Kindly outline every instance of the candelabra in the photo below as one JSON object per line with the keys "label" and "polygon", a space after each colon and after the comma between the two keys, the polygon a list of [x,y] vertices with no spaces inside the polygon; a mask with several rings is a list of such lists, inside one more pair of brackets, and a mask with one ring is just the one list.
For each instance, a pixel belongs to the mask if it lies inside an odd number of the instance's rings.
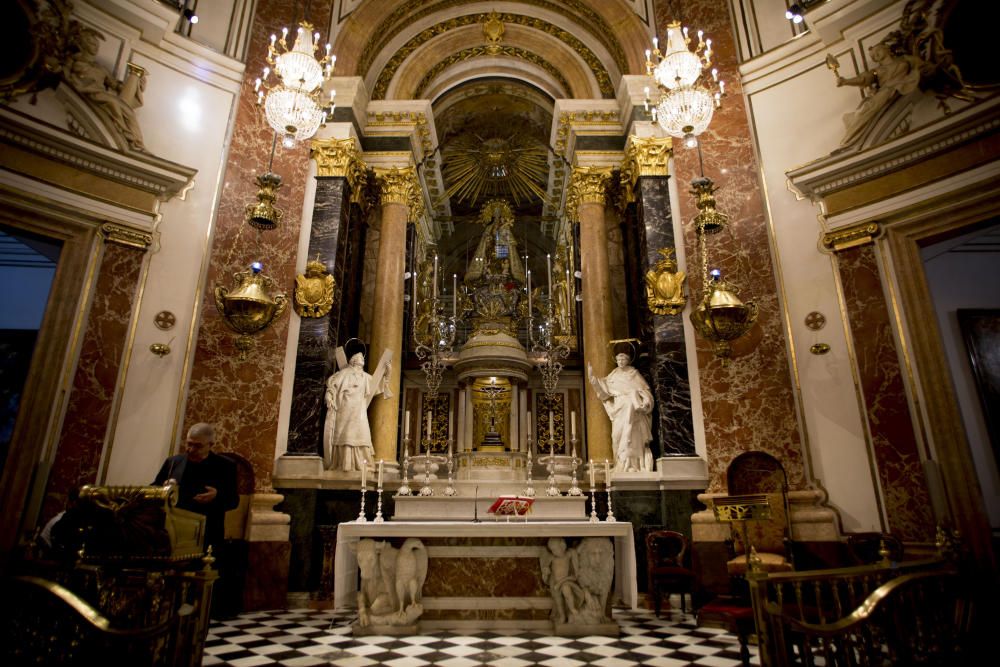
{"label": "candelabra", "polygon": [[583,491],[578,484],[577,473],[578,465],[583,461],[576,456],[576,448],[577,440],[574,435],[571,439],[571,455],[572,477],[572,482],[570,487],[567,492],[567,495],[578,497],[583,495]]}
{"label": "candelabra", "polygon": [[421,368],[426,378],[428,399],[433,402],[436,398],[447,365],[444,361],[444,356],[451,351],[456,336],[457,294],[453,295],[454,299],[451,317],[443,316],[443,308],[437,287],[438,256],[435,256],[432,278],[432,288],[430,298],[425,300],[421,307],[419,317],[416,301],[416,272],[413,276],[414,283],[413,298],[413,337],[416,357],[421,361]]}
{"label": "candelabra", "polygon": [[420,490],[418,495],[424,497],[434,496],[434,491],[430,484],[430,476],[431,458],[430,449],[431,443],[429,433],[426,442],[426,453],[424,457],[424,476],[423,485]]}
{"label": "candelabra", "polygon": [[567,357],[570,351],[568,346],[558,340],[556,335],[557,323],[553,299],[550,294],[540,310],[543,310],[543,317],[538,327],[538,331],[536,336],[534,321],[534,314],[529,304],[528,321],[528,330],[529,344],[532,350],[540,355],[540,360],[535,365],[542,377],[543,385],[547,397],[551,399],[558,385],[559,377],[563,367],[561,361]]}
{"label": "candelabra", "polygon": [[403,476],[400,487],[398,489],[396,495],[399,496],[408,496],[412,495],[412,491],[409,485],[408,475],[409,465],[409,447],[410,441],[407,436],[404,440],[403,472]]}
{"label": "candelabra", "polygon": [[377,511],[373,523],[383,523],[384,519],[382,513],[382,498],[383,488],[380,482],[377,488]]}
{"label": "candelabra", "polygon": [[365,505],[367,485],[366,480],[367,462],[364,462],[362,466],[361,475],[361,490],[360,509],[359,514],[355,522],[360,523],[366,523],[367,521],[365,510]]}
{"label": "candelabra", "polygon": [[612,485],[610,475],[607,475],[606,483],[608,500],[608,511],[606,519],[607,522],[617,522],[613,512],[612,499]]}

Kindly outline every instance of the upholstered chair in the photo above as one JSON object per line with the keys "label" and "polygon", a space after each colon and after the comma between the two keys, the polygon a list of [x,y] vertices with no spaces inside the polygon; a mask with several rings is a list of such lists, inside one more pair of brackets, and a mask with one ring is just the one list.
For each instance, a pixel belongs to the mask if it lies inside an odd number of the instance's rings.
{"label": "upholstered chair", "polygon": [[645,539],[647,563],[648,590],[653,603],[656,616],[660,614],[662,596],[678,592],[681,597],[681,613],[686,613],[685,596],[693,592],[695,577],[694,572],[687,566],[688,540],[686,536],[679,532],[668,530],[649,531]]}

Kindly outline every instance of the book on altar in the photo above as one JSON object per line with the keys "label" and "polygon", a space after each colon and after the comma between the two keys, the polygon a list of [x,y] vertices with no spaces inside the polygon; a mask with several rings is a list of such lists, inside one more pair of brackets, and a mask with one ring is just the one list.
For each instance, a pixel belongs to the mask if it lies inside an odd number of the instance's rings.
{"label": "book on altar", "polygon": [[502,495],[497,498],[488,509],[488,513],[500,516],[524,516],[529,512],[531,507],[534,502],[534,498],[511,495]]}

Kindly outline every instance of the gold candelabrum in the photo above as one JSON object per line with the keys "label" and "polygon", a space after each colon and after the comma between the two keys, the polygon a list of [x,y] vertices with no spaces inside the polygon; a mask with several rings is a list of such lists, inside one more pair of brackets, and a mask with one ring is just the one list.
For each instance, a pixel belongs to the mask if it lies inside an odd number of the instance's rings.
{"label": "gold candelabrum", "polygon": [[726,227],[728,217],[716,209],[715,187],[711,179],[703,176],[692,181],[692,192],[697,198],[699,213],[694,220],[700,247],[702,278],[702,296],[700,302],[690,313],[690,319],[697,333],[714,344],[715,355],[727,363],[732,351],[730,342],[746,334],[758,318],[758,307],[754,302],[743,303],[738,297],[738,288],[725,281],[720,270],[716,269],[709,270],[707,256],[707,236],[716,234]]}
{"label": "gold candelabrum", "polygon": [[[456,324],[457,306],[453,305],[451,317],[444,316],[442,303],[437,286],[438,259],[435,255],[430,296],[420,309],[426,313],[426,317],[413,317],[413,330],[414,352],[421,362],[421,368],[425,375],[428,389],[428,398],[432,401],[436,399],[447,365],[443,359],[451,352],[456,336]],[[416,289],[414,286],[414,314],[419,310],[416,301]],[[413,279],[416,286],[417,275],[414,271]],[[453,295],[457,305],[458,297],[457,293]]]}

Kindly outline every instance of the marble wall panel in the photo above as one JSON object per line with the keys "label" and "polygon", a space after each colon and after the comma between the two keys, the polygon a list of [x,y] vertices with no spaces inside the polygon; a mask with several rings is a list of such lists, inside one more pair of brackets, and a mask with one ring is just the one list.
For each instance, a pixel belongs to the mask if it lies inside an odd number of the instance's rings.
{"label": "marble wall panel", "polygon": [[[710,491],[725,490],[725,468],[737,454],[751,450],[765,451],[780,459],[787,471],[791,488],[802,488],[806,481],[792,382],[780,315],[778,291],[770,253],[767,224],[750,130],[738,74],[731,19],[726,4],[711,0],[687,0],[677,3],[654,0],[657,30],[662,40],[669,20],[680,18],[693,29],[702,29],[713,39],[714,65],[726,83],[727,96],[700,140],[705,174],[716,182],[719,209],[730,216],[729,229],[710,238],[709,261],[741,288],[741,299],[756,301],[760,310],[758,321],[749,334],[734,344],[734,359],[727,365],[713,355],[710,342],[698,339],[698,356]],[[681,194],[679,214],[684,222],[684,244],[687,257],[698,257],[697,240],[691,220],[698,213],[687,184],[700,174],[698,151],[678,147],[674,154],[675,177]],[[688,277],[690,294],[699,295],[702,282],[698,275]]]}
{"label": "marble wall panel", "polygon": [[[222,194],[218,208],[202,310],[194,356],[183,428],[202,421],[216,424],[218,431],[218,448],[223,451],[232,450],[248,459],[254,467],[257,490],[270,490],[289,317],[287,313],[266,330],[254,336],[255,344],[245,361],[240,361],[233,334],[215,308],[213,290],[217,284],[232,285],[232,274],[257,258],[264,263],[264,270],[286,293],[293,288],[305,183],[309,168],[308,143],[300,142],[289,150],[277,144],[271,169],[282,177],[283,185],[277,192],[277,204],[286,214],[277,229],[260,233],[244,224],[244,207],[256,198],[255,176],[266,168],[275,136],[256,103],[253,82],[266,63],[264,59],[270,34],[302,17],[299,4],[293,0],[261,0],[257,5],[250,36],[246,73],[238,104]],[[309,18],[315,26],[329,25],[329,6],[312,5]]]}
{"label": "marble wall panel", "polygon": [[330,351],[338,344],[336,334],[339,326],[343,273],[343,256],[337,252],[347,212],[344,205],[349,187],[344,177],[317,179],[316,190],[310,234],[308,256],[310,260],[319,257],[337,281],[332,309],[328,315],[318,318],[301,318],[294,375],[288,437],[288,453],[293,454],[321,454],[323,422],[325,411],[325,380],[336,368]]}
{"label": "marble wall panel", "polygon": [[141,270],[144,253],[136,249],[107,243],[94,285],[94,297],[87,319],[78,363],[68,400],[68,404],[40,518],[39,526],[65,508],[69,491],[98,481],[100,459],[107,431],[136,291]]}
{"label": "marble wall panel", "polygon": [[[691,393],[685,345],[685,333],[680,315],[651,315],[652,376],[656,403],[655,421],[661,456],[690,456],[695,454],[694,430],[691,409]],[[641,177],[639,181],[637,212],[645,240],[645,255],[641,270],[641,276],[661,259],[658,249],[675,246],[676,241],[669,195],[669,179],[665,177]],[[644,285],[640,293],[645,296]]]}
{"label": "marble wall panel", "polygon": [[934,519],[905,391],[900,363],[873,245],[866,245],[839,252],[836,257],[843,287],[872,448],[891,532],[904,541],[932,540],[934,535]]}

